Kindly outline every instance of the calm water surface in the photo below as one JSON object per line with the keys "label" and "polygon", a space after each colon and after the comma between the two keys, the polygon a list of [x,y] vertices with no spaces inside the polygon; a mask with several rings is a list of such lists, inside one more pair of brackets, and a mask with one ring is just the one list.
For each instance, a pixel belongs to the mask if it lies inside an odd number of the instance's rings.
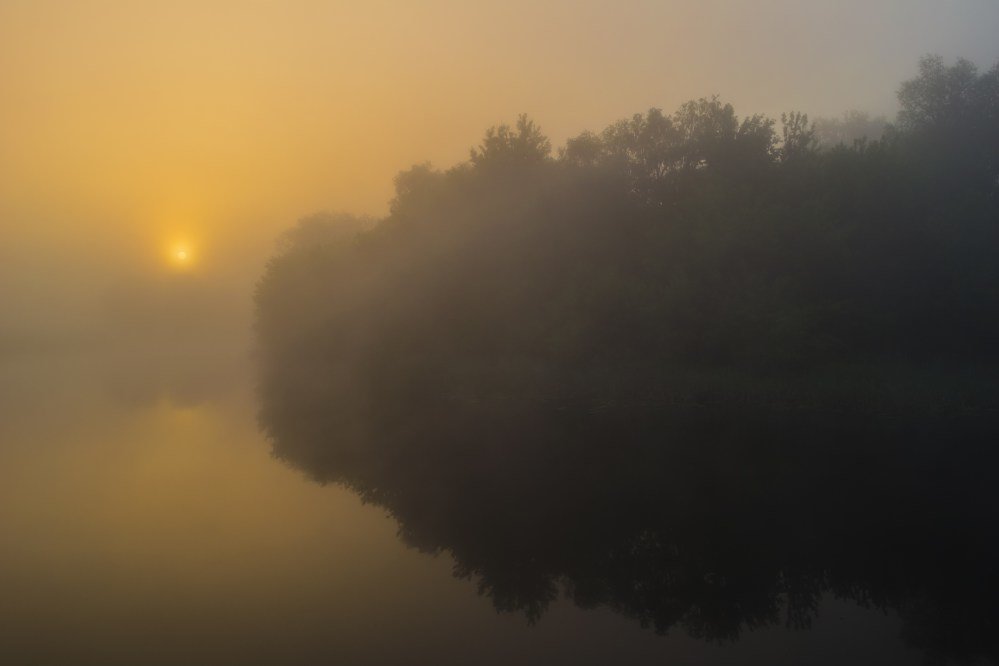
{"label": "calm water surface", "polygon": [[455,578],[451,553],[428,554],[406,545],[395,519],[343,487],[319,484],[271,455],[271,444],[259,433],[252,379],[242,352],[227,351],[205,359],[122,358],[121,353],[40,353],[3,361],[0,372],[0,655],[10,664],[552,664],[663,663],[686,664],[917,664],[926,656],[902,637],[906,627],[896,613],[822,591],[809,629],[789,627],[784,617],[718,640],[694,638],[678,624],[664,636],[602,603],[585,609],[559,595],[532,625],[522,612],[497,613],[491,596],[478,594],[476,579]]}

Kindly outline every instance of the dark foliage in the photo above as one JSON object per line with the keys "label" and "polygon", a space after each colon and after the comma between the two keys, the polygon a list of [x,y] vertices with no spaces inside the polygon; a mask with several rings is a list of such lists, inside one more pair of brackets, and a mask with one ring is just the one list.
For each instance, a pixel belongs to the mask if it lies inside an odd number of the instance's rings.
{"label": "dark foliage", "polygon": [[321,480],[346,484],[392,511],[411,544],[454,554],[460,574],[474,576],[499,607],[539,615],[562,586],[578,604],[607,604],[663,631],[677,623],[706,638],[727,638],[780,617],[805,624],[823,591],[900,610],[913,640],[934,655],[995,658],[995,495],[990,446],[997,396],[990,380],[999,358],[999,66],[982,75],[963,60],[953,67],[928,57],[918,79],[902,84],[900,118],[882,139],[822,150],[806,115],[786,114],[781,125],[758,115],[741,120],[717,98],[690,102],[669,116],[656,109],[568,141],[555,158],[539,127],[523,116],[514,127],[492,128],[469,162],[442,172],[423,164],[399,175],[390,215],[365,230],[341,234],[345,219],[305,222],[269,266],[257,292],[263,424],[277,455]]}

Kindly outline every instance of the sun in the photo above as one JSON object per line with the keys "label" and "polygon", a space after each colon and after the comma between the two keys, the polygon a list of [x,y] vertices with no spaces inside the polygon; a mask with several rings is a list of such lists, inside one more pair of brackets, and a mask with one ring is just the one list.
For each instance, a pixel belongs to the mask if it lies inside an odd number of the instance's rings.
{"label": "sun", "polygon": [[172,243],[166,249],[166,258],[170,266],[177,270],[186,270],[193,267],[195,257],[193,250],[189,243]]}

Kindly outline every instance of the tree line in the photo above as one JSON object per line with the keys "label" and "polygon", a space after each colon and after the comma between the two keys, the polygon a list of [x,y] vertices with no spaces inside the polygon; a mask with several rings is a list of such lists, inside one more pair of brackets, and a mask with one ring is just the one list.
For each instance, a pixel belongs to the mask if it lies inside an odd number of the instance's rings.
{"label": "tree line", "polygon": [[421,164],[397,175],[390,213],[380,221],[343,215],[313,215],[290,232],[257,288],[257,325],[264,366],[285,377],[295,366],[355,388],[383,404],[435,395],[480,400],[530,395],[546,401],[607,403],[678,394],[705,382],[720,390],[773,381],[804,395],[825,385],[858,395],[857,384],[888,383],[953,388],[996,359],[999,325],[999,66],[982,73],[966,60],[949,66],[935,56],[921,61],[919,76],[899,87],[900,113],[880,138],[821,148],[815,125],[802,113],[738,118],[732,106],[716,98],[689,101],[670,115],[656,108],[570,139],[556,152],[535,122],[522,115],[514,126],[492,127],[465,162],[443,171]]}

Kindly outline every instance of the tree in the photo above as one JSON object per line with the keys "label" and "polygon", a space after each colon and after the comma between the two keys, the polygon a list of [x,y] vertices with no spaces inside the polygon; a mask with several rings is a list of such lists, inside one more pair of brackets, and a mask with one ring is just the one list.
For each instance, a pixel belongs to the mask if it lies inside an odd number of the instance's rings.
{"label": "tree", "polygon": [[843,113],[841,117],[835,118],[816,118],[814,125],[819,148],[832,148],[840,145],[851,146],[858,141],[876,141],[880,139],[888,123],[887,119],[883,116],[872,117],[868,113],[857,110],[851,110]]}
{"label": "tree", "polygon": [[898,126],[905,130],[917,130],[932,126],[938,127],[959,125],[965,122],[970,115],[975,115],[981,103],[989,101],[977,74],[977,67],[969,61],[960,58],[952,67],[947,67],[940,55],[924,56],[919,62],[919,76],[900,85],[898,99],[901,106],[897,121]]}
{"label": "tree", "polygon": [[520,114],[514,129],[505,124],[494,126],[488,129],[482,142],[479,147],[471,149],[470,158],[473,165],[479,168],[504,167],[513,167],[542,162],[550,159],[551,145],[549,140],[541,131],[540,127],[525,114]]}
{"label": "tree", "polygon": [[294,252],[319,247],[344,240],[368,230],[374,226],[375,220],[367,216],[360,216],[344,213],[318,212],[300,219],[296,225],[282,234],[278,241],[278,252]]}
{"label": "tree", "polygon": [[912,148],[925,154],[924,159],[931,160],[938,173],[954,187],[972,186],[996,192],[999,188],[999,63],[986,73],[980,75],[976,66],[962,58],[948,68],[940,56],[927,56],[920,60],[919,76],[901,85],[898,96],[901,107],[897,122],[898,131],[911,135]]}
{"label": "tree", "polygon": [[578,166],[591,167],[595,166],[604,160],[606,147],[601,137],[589,131],[585,131],[576,137],[568,139],[565,146],[559,150],[559,158],[562,162]]}
{"label": "tree", "polygon": [[799,112],[781,113],[782,135],[782,142],[780,150],[781,160],[787,161],[801,158],[814,152],[817,146],[816,130],[814,124],[809,125],[807,114]]}

